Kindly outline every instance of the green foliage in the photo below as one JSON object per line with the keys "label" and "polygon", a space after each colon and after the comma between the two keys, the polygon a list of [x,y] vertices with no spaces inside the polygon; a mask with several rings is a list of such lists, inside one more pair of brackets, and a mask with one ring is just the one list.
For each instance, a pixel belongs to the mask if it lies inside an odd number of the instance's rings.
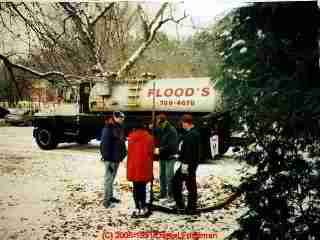
{"label": "green foliage", "polygon": [[320,14],[315,2],[293,3],[259,3],[236,10],[233,14],[232,21],[217,34],[223,70],[217,86],[222,90],[228,106],[244,128],[244,133],[253,143],[249,146],[245,146],[240,158],[250,164],[257,167],[257,173],[244,179],[246,188],[245,199],[249,209],[246,215],[239,219],[240,229],[233,234],[230,239],[319,239],[320,213],[319,203],[320,195],[320,166],[319,162],[320,144],[319,108],[320,92],[317,35]]}
{"label": "green foliage", "polygon": [[[241,228],[232,235],[229,239],[318,239],[319,235],[320,213],[319,203],[320,195],[320,174],[319,154],[320,146],[320,130],[317,117],[308,111],[300,112],[295,111],[291,101],[291,97],[304,97],[301,92],[287,93],[289,97],[278,94],[271,95],[261,98],[241,112],[241,124],[246,124],[247,130],[245,136],[253,140],[252,145],[245,147],[240,158],[249,164],[257,167],[257,173],[242,180],[247,183],[245,189],[245,200],[249,208],[247,214],[241,217],[239,221]],[[312,100],[318,102],[319,96]]]}
{"label": "green foliage", "polygon": [[193,53],[193,64],[199,67],[200,71],[204,72],[204,75],[210,75],[214,80],[220,75],[221,69],[221,62],[218,53],[216,41],[214,34],[215,30],[212,31],[204,30],[193,36],[190,42],[192,47]]}
{"label": "green foliage", "polygon": [[259,4],[252,7],[245,7],[240,9],[235,13],[233,21],[229,29],[224,29],[225,33],[219,33],[223,40],[220,46],[224,64],[223,79],[218,86],[227,94],[233,97],[239,95],[238,87],[242,90],[248,89],[251,93],[252,88],[260,90],[270,88],[278,91],[290,89],[299,89],[303,90],[318,87],[320,83],[316,80],[318,71],[317,60],[317,32],[318,10],[315,3],[298,3],[290,4]]}
{"label": "green foliage", "polygon": [[[139,59],[139,63],[133,68],[133,72],[138,75],[143,72],[153,72],[158,78],[187,77],[191,76],[196,77],[202,76],[200,77],[208,76],[207,71],[207,64],[204,60],[205,56],[199,54],[199,53],[195,48],[194,42],[196,38],[194,37],[187,39],[176,39],[169,36],[163,32],[158,32],[155,40],[150,46],[147,52]],[[133,40],[130,46],[138,45],[139,39],[131,39]]]}

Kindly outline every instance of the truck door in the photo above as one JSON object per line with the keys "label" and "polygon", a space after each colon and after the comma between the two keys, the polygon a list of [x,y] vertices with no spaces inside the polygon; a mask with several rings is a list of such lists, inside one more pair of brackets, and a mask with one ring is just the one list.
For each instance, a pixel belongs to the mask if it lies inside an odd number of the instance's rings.
{"label": "truck door", "polygon": [[80,113],[88,113],[90,112],[89,105],[90,86],[90,83],[81,83],[80,86],[79,96],[80,98],[79,103],[80,109]]}

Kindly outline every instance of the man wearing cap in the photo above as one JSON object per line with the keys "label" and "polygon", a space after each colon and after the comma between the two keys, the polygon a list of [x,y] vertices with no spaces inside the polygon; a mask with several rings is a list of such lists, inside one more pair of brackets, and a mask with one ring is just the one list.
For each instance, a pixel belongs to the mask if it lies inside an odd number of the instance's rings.
{"label": "man wearing cap", "polygon": [[174,165],[177,152],[178,142],[178,135],[175,127],[171,125],[167,118],[165,114],[159,114],[156,119],[157,128],[155,130],[155,134],[159,139],[159,147],[155,149],[154,153],[160,157],[159,163],[160,165],[160,201],[170,200],[168,201],[173,200],[173,194],[172,181],[174,174]]}
{"label": "man wearing cap", "polygon": [[[196,209],[197,205],[197,191],[196,176],[196,172],[200,159],[200,135],[194,126],[192,120],[192,116],[188,114],[183,115],[181,120],[183,129],[186,131],[181,140],[179,147],[179,160],[181,163],[174,177],[173,182],[174,198],[176,202],[176,206],[178,210],[185,210],[189,213],[194,213]],[[188,192],[188,199],[187,208],[185,209],[183,197],[182,192],[182,185],[185,181]]]}
{"label": "man wearing cap", "polygon": [[104,192],[104,198],[103,205],[107,208],[114,207],[113,203],[119,203],[121,200],[114,198],[113,193],[113,185],[120,163],[126,155],[125,137],[124,130],[122,126],[125,117],[124,113],[120,112],[114,112],[112,118],[108,122],[103,129],[102,133],[100,149],[103,160],[105,164],[105,169]]}

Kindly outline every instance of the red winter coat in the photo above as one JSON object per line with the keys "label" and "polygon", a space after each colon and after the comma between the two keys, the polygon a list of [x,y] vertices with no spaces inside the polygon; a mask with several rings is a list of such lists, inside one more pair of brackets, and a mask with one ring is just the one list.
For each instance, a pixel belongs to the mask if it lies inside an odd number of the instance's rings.
{"label": "red winter coat", "polygon": [[139,129],[129,134],[128,139],[128,146],[127,169],[127,177],[129,181],[138,182],[147,182],[152,181],[153,177],[153,139],[151,135],[145,130],[141,130]]}

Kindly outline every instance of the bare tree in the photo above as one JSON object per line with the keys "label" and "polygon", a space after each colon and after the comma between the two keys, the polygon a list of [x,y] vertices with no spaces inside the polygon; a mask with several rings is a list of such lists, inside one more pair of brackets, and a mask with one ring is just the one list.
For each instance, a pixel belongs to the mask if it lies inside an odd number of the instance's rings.
{"label": "bare tree", "polygon": [[[39,2],[32,3],[18,2],[0,3],[0,31],[3,30],[28,44],[29,48],[25,57],[30,61],[38,63],[31,66],[25,66],[16,62],[16,56],[5,52],[0,54],[0,58],[9,71],[12,80],[16,85],[15,70],[21,70],[39,78],[46,78],[53,81],[57,78],[66,81],[71,78],[82,78],[90,72],[104,73],[114,71],[118,80],[124,78],[151,44],[160,28],[169,21],[178,23],[185,19],[186,15],[175,18],[170,4],[166,2],[162,4],[153,16],[146,12],[141,3],[132,4],[125,2],[87,3],[65,2],[43,4]],[[128,42],[130,38],[130,31],[143,35],[142,40],[136,50],[130,53],[128,49]],[[20,33],[16,28],[20,25],[25,29],[25,33]],[[42,61],[47,62],[43,65],[38,64]],[[41,57],[35,61],[35,55]]]}

